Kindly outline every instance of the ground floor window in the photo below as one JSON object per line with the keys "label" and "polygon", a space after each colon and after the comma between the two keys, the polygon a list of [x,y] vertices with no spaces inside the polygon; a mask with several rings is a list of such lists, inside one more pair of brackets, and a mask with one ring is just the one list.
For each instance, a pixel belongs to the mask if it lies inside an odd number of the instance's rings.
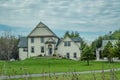
{"label": "ground floor window", "polygon": [[44,47],[42,45],[41,49],[41,53],[44,53]]}
{"label": "ground floor window", "polygon": [[31,49],[31,53],[32,53],[36,52],[34,51],[34,47],[32,45]]}
{"label": "ground floor window", "polygon": [[23,48],[23,51],[26,52],[28,51],[28,48]]}
{"label": "ground floor window", "polygon": [[74,58],[77,58],[77,54],[75,53],[73,54]]}
{"label": "ground floor window", "polygon": [[70,54],[68,53],[66,54],[67,58],[70,58]]}

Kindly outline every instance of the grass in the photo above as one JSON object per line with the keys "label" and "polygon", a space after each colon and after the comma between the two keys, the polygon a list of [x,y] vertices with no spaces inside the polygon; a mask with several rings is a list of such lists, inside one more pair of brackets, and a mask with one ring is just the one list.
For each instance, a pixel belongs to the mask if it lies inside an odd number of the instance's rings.
{"label": "grass", "polygon": [[120,68],[120,63],[116,62],[114,63],[110,63],[112,64],[105,62],[100,62],[92,61],[90,62],[90,66],[88,66],[87,67],[86,62],[82,61],[76,61],[64,59],[57,59],[51,58],[53,59],[47,58],[31,58],[26,60],[20,61],[16,61],[10,62],[0,61],[0,73],[1,71],[0,75],[10,75],[25,74],[43,73],[59,72],[70,72],[77,71],[77,72],[81,71],[96,70],[100,70],[104,68],[105,69],[116,68]]}
{"label": "grass", "polygon": [[112,73],[108,72],[105,72],[103,76],[103,73],[98,73],[84,74],[77,74],[67,75],[67,74],[59,76],[52,76],[44,77],[46,76],[40,77],[33,78],[35,77],[31,78],[33,77],[28,78],[14,79],[10,79],[13,80],[120,80],[120,71],[116,71],[118,72],[115,72],[115,76],[112,76]]}

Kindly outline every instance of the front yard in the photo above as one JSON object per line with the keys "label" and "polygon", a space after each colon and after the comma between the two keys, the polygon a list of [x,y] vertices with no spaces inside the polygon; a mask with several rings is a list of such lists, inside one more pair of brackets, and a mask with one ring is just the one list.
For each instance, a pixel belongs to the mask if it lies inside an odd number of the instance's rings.
{"label": "front yard", "polygon": [[96,70],[107,69],[116,68],[120,68],[120,64],[119,62],[111,63],[111,64],[106,62],[102,62],[92,61],[90,62],[90,66],[88,66],[87,67],[86,62],[82,61],[76,61],[64,59],[44,58],[31,58],[26,60],[20,61],[16,61],[10,62],[0,61],[0,75],[11,75],[26,74],[42,73],[48,73],[63,72],[72,72],[77,71],[75,72],[86,71]]}

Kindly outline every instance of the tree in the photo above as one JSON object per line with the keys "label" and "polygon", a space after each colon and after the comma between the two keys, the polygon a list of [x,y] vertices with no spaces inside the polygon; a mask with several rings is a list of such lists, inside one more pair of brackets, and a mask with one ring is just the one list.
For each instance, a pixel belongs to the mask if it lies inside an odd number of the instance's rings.
{"label": "tree", "polygon": [[114,51],[115,53],[115,49],[110,41],[109,41],[106,46],[105,45],[102,55],[103,53],[103,56],[108,58],[108,62],[110,62],[110,63],[114,61],[112,59],[115,55]]}
{"label": "tree", "polygon": [[5,32],[3,33],[2,34],[0,38],[0,59],[10,60],[10,58],[14,56],[11,55],[16,52],[17,48],[16,50],[17,46],[18,39],[14,38],[16,37],[12,35],[11,32]]}
{"label": "tree", "polygon": [[115,46],[115,51],[114,51],[117,57],[120,59],[120,41],[118,41]]}
{"label": "tree", "polygon": [[71,33],[68,31],[66,31],[64,35],[64,39],[66,36],[70,36],[68,37],[73,38],[80,37],[79,33],[76,31],[77,32],[72,31]]}
{"label": "tree", "polygon": [[70,37],[70,35],[69,31],[66,31],[64,35],[64,39],[66,36]]}
{"label": "tree", "polygon": [[86,45],[82,52],[81,60],[83,60],[87,61],[87,65],[89,66],[89,61],[93,59],[94,57],[94,55],[90,46]]}

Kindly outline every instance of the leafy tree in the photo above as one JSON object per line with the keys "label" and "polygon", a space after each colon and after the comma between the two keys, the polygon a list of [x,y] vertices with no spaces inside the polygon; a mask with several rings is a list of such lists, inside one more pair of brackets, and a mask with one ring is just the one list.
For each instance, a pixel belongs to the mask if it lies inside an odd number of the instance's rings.
{"label": "leafy tree", "polygon": [[71,38],[80,37],[79,33],[76,31],[77,32],[72,31],[71,33],[68,31],[66,31],[64,35],[64,39],[67,35],[68,36]]}
{"label": "leafy tree", "polygon": [[64,39],[67,35],[68,36],[70,37],[70,35],[69,31],[66,31],[64,35]]}
{"label": "leafy tree", "polygon": [[94,57],[93,51],[92,50],[90,46],[86,45],[84,49],[83,50],[81,58],[81,60],[83,60],[87,61],[87,65],[89,65],[89,61],[93,59]]}
{"label": "leafy tree", "polygon": [[120,60],[120,41],[118,41],[115,46],[115,51],[114,51],[117,57],[119,57]]}
{"label": "leafy tree", "polygon": [[108,62],[111,62],[109,63],[113,62],[112,58],[115,56],[115,52],[114,54],[115,50],[114,47],[113,47],[111,42],[109,41],[106,46],[105,45],[102,55],[103,53],[103,56],[108,58]]}
{"label": "leafy tree", "polygon": [[74,38],[75,37],[75,33],[72,31],[70,35],[71,38]]}
{"label": "leafy tree", "polygon": [[76,31],[74,36],[76,37],[80,37],[79,33]]}

